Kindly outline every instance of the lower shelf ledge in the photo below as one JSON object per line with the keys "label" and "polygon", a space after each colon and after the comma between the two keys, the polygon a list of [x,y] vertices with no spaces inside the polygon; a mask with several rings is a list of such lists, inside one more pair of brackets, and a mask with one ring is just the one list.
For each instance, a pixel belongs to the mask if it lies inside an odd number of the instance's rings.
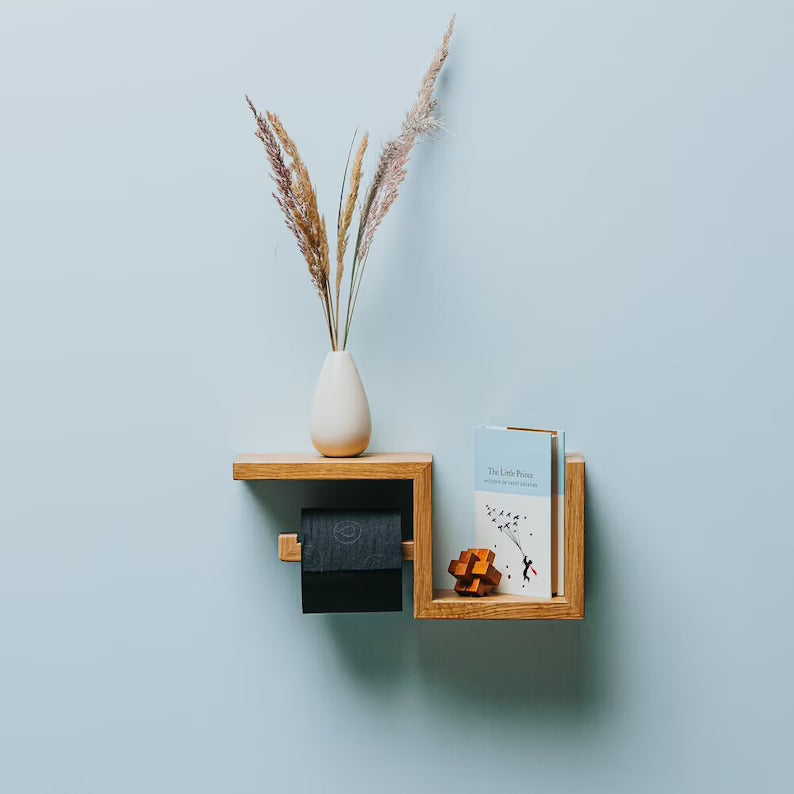
{"label": "lower shelf ledge", "polygon": [[519,620],[581,620],[585,617],[583,609],[578,609],[564,596],[556,596],[549,600],[506,594],[492,594],[482,597],[470,597],[460,596],[453,590],[434,590],[432,601],[416,610],[414,615],[418,619],[449,619],[496,620],[500,619]]}

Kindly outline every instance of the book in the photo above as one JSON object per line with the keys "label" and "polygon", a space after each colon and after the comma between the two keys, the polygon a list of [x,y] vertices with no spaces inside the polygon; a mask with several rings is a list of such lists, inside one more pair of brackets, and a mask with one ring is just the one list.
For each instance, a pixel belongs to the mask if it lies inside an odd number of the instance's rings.
{"label": "book", "polygon": [[565,435],[564,431],[538,430],[527,428],[509,427],[506,429],[519,431],[549,433],[552,437],[552,508],[551,515],[552,595],[564,596],[565,548],[565,480],[566,476],[565,461]]}
{"label": "book", "polygon": [[550,599],[552,594],[552,493],[553,433],[502,427],[483,426],[475,429],[475,539],[478,547],[492,549],[496,556],[494,565],[503,575],[496,592]]}

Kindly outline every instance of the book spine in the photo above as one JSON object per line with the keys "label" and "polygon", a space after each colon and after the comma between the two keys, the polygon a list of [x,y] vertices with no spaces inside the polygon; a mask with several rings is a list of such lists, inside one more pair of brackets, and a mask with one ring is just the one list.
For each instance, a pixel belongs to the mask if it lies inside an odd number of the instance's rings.
{"label": "book spine", "polygon": [[557,481],[555,511],[557,515],[557,595],[565,595],[565,432],[558,432],[556,453],[557,467],[556,475]]}

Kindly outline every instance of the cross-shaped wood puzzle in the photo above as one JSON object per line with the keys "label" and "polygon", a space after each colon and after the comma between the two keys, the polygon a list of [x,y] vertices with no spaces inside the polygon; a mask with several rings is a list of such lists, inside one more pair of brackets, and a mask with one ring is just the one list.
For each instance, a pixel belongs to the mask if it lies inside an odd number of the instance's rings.
{"label": "cross-shaped wood puzzle", "polygon": [[458,559],[450,562],[448,572],[456,578],[455,592],[463,596],[483,596],[488,594],[501,580],[502,575],[492,564],[495,558],[494,552],[487,549],[471,548],[467,551],[462,551]]}

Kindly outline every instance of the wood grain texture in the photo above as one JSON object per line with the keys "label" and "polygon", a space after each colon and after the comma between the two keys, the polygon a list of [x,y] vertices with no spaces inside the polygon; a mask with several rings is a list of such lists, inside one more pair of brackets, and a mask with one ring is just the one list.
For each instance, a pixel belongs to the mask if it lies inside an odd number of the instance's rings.
{"label": "wood grain texture", "polygon": [[[279,560],[287,562],[300,562],[302,557],[302,546],[298,539],[297,533],[290,533],[278,535],[278,546]],[[402,559],[405,561],[413,561],[414,557],[414,541],[404,541],[402,544]]]}
{"label": "wood grain texture", "polygon": [[[432,538],[423,538],[421,543],[415,529],[415,617],[419,619],[539,619],[578,620],[584,618],[585,584],[584,576],[585,528],[585,460],[580,454],[567,454],[566,459],[566,595],[546,600],[503,594],[494,594],[478,599],[461,598],[452,590],[432,590]],[[420,581],[419,570],[428,572]]]}
{"label": "wood grain texture", "polygon": [[476,599],[463,598],[451,590],[435,590],[433,599],[431,619],[475,619],[479,620],[492,619],[577,619],[572,613],[565,597],[555,597],[550,600],[537,600],[526,597],[501,594],[492,594]]}
{"label": "wood grain texture", "polygon": [[433,598],[432,519],[432,464],[427,464],[419,476],[414,479],[413,499],[414,519],[414,617],[418,619],[429,606]]}
{"label": "wood grain texture", "polygon": [[234,459],[233,474],[235,480],[387,480],[391,479],[412,480],[419,476],[432,462],[432,456],[424,453],[402,453],[380,454],[375,453],[352,458],[329,458],[311,454],[243,454]]}
{"label": "wood grain texture", "polygon": [[565,582],[565,598],[571,607],[572,617],[583,619],[585,612],[585,461],[581,455],[566,455],[566,495]]}

